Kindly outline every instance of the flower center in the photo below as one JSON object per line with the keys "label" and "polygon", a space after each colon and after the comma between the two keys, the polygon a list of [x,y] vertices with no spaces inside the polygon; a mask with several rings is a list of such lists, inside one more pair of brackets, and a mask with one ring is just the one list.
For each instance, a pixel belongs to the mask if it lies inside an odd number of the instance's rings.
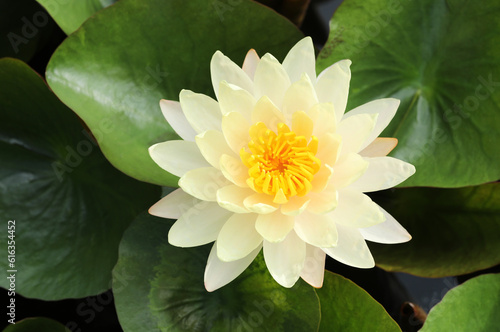
{"label": "flower center", "polygon": [[248,145],[248,149],[242,148],[240,152],[241,161],[249,168],[247,184],[257,192],[275,196],[273,202],[280,204],[286,203],[291,196],[303,196],[311,190],[313,177],[319,170],[321,163],[319,159],[315,157],[318,145],[318,140],[314,135],[308,143],[304,136],[299,136],[283,123],[278,124],[276,133],[268,128],[264,123],[258,122],[250,127],[249,133],[251,139]]}

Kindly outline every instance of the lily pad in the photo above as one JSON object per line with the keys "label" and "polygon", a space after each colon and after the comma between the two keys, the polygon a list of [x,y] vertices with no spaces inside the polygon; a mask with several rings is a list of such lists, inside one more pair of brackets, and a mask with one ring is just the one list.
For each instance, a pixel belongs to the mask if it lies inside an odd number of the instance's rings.
{"label": "lily pad", "polygon": [[366,331],[380,332],[401,331],[397,323],[393,320],[382,306],[377,302],[365,291],[351,281],[339,275],[327,271],[325,277],[324,283],[322,288],[316,289],[321,305],[321,323],[319,331]]}
{"label": "lily pad", "polygon": [[320,317],[318,300],[312,287],[300,281],[291,289],[284,288],[275,282],[267,271],[263,258],[259,256],[244,273],[228,285],[212,293],[206,292],[203,281],[204,271],[210,248],[209,246],[186,249],[171,246],[167,241],[167,235],[172,222],[168,220],[144,214],[138,217],[126,232],[120,247],[119,260],[113,272],[113,290],[118,316],[124,331],[253,331],[316,331],[318,326]]}
{"label": "lily pad", "polygon": [[407,243],[395,245],[369,244],[377,265],[389,271],[401,271],[424,277],[441,277],[465,274],[491,267],[500,263],[500,183],[492,183],[479,186],[456,189],[419,188],[399,189],[391,193],[387,192],[372,196],[375,200],[396,218],[409,232],[414,237]]}
{"label": "lily pad", "polygon": [[317,65],[318,72],[339,59],[348,58],[352,60],[352,77],[348,109],[378,98],[393,97],[402,100],[395,118],[381,136],[397,137],[400,142],[391,155],[414,164],[418,171],[402,185],[418,186],[457,187],[495,181],[500,178],[500,151],[497,146],[500,139],[500,39],[500,3],[495,0],[486,0],[479,3],[463,0],[380,1],[376,0],[350,0],[343,3],[336,12],[330,23],[331,32],[327,43],[319,55]]}
{"label": "lily pad", "polygon": [[451,290],[444,296],[443,300],[434,307],[429,313],[421,332],[460,331],[488,332],[498,330],[498,312],[500,312],[500,274],[488,274],[474,278]]}
{"label": "lily pad", "polygon": [[[0,232],[0,246],[7,249],[7,241],[13,241],[15,261],[2,260],[0,264],[2,270],[16,270],[16,292],[24,296],[52,300],[73,297],[78,298],[97,294],[110,288],[111,271],[117,260],[119,242],[124,231],[139,212],[150,206],[160,195],[160,188],[131,179],[113,168],[100,152],[96,142],[85,130],[76,116],[55,97],[39,76],[23,62],[9,58],[0,60],[0,161],[0,217],[5,223]],[[9,289],[9,280],[2,278],[0,285]],[[12,226],[8,230],[7,223]]]}
{"label": "lily pad", "polygon": [[92,15],[98,11],[116,2],[116,0],[67,0],[63,1],[57,0],[37,0],[37,2],[44,6],[51,16],[66,34],[70,34],[80,27],[81,24]]}
{"label": "lily pad", "polygon": [[278,57],[283,57],[292,45],[301,38],[301,33],[293,24],[266,7],[249,0],[234,1],[228,0],[209,1],[203,0],[177,1],[151,0],[123,0],[95,14],[87,21],[56,50],[48,66],[46,75],[49,84],[58,97],[81,117],[93,132],[99,129],[99,123],[106,118],[116,126],[113,132],[103,136],[100,146],[110,162],[123,172],[137,179],[166,186],[177,186],[178,178],[161,169],[149,156],[148,148],[155,143],[179,138],[163,118],[159,106],[160,99],[178,100],[180,89],[190,89],[200,93],[213,94],[209,69],[210,59],[216,50],[220,50],[240,64],[249,48],[254,48],[261,54],[271,52]]}
{"label": "lily pad", "polygon": [[6,327],[2,332],[31,332],[35,331],[40,332],[70,332],[70,330],[60,323],[54,320],[48,318],[42,317],[37,317],[35,318],[27,318]]}

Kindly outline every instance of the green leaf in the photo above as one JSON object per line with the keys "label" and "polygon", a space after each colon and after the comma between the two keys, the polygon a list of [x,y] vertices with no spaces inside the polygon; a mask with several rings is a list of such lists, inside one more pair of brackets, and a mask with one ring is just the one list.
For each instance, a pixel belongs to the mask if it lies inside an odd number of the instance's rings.
{"label": "green leaf", "polygon": [[407,186],[457,187],[494,181],[500,179],[500,156],[498,145],[500,138],[500,36],[500,1],[486,0],[479,3],[465,0],[432,0],[408,1],[350,0],[343,3],[335,14],[330,23],[331,34],[327,43],[319,55],[317,69],[321,70],[338,60],[348,58],[352,60],[352,78],[348,110],[377,98],[392,97],[402,100],[395,118],[381,136],[397,137],[400,143],[391,155],[416,165],[417,172],[403,184]]}
{"label": "green leaf", "polygon": [[82,23],[95,13],[100,10],[116,2],[118,0],[67,0],[63,1],[57,0],[37,0],[48,12],[66,34],[70,34],[80,27]]}
{"label": "green leaf", "polygon": [[[12,59],[0,59],[0,66],[0,199],[0,218],[3,224],[0,231],[0,247],[7,249],[7,241],[15,241],[15,262],[10,267],[6,258],[0,262],[1,270],[16,270],[16,291],[24,296],[53,300],[71,297],[78,298],[96,294],[110,288],[111,271],[117,260],[119,242],[124,231],[138,213],[151,205],[159,196],[160,188],[139,182],[127,177],[109,165],[93,140],[82,127],[77,117],[53,95],[40,77],[21,61]],[[2,278],[0,282],[1,287],[9,288],[8,279]],[[8,231],[8,224],[14,226]]]}
{"label": "green leaf", "polygon": [[408,243],[396,245],[385,245],[369,243],[370,248],[375,258],[377,265],[389,271],[401,271],[424,277],[440,277],[465,274],[490,267],[500,263],[500,183],[492,183],[479,186],[456,189],[419,188],[405,189],[399,189],[391,193],[385,192],[382,197],[374,196],[375,200],[397,219],[409,232],[414,237]]}
{"label": "green leaf", "polygon": [[351,281],[339,275],[326,271],[324,283],[322,288],[316,290],[321,306],[321,322],[319,331],[381,331],[385,332],[396,331],[401,331],[397,324],[389,315],[382,306],[377,302],[365,291]]}
{"label": "green leaf", "polygon": [[301,38],[301,33],[287,20],[261,5],[247,0],[236,1],[228,0],[207,1],[203,0],[177,1],[151,0],[123,0],[98,13],[65,41],[54,54],[48,66],[46,75],[50,86],[60,99],[77,113],[93,131],[99,126],[99,122],[108,119],[118,128],[104,137],[100,145],[105,155],[111,163],[125,173],[140,180],[167,186],[177,186],[178,178],[161,169],[149,156],[148,148],[155,143],[178,138],[162,115],[159,106],[160,99],[178,100],[179,92],[183,89],[213,95],[209,69],[211,56],[219,49],[236,62],[241,64],[247,51],[254,47],[262,56],[266,51],[282,58],[292,45]]}
{"label": "green leaf", "polygon": [[274,281],[267,271],[263,258],[259,256],[245,272],[229,284],[211,294],[205,290],[203,280],[205,267],[211,245],[188,249],[174,247],[168,244],[167,235],[172,222],[168,220],[151,216],[145,214],[137,218],[126,232],[120,245],[119,260],[113,272],[113,290],[118,316],[124,331],[243,331],[317,331],[320,317],[318,300],[312,287],[300,281],[291,289],[284,288]]}
{"label": "green leaf", "polygon": [[463,284],[452,289],[444,296],[443,300],[434,307],[429,313],[421,332],[446,331],[463,331],[486,332],[498,330],[498,314],[500,311],[500,274],[487,274],[469,280]]}
{"label": "green leaf", "polygon": [[6,327],[2,332],[31,332],[35,331],[40,332],[69,332],[70,330],[60,323],[54,320],[48,318],[42,317],[37,317],[35,318],[27,318]]}

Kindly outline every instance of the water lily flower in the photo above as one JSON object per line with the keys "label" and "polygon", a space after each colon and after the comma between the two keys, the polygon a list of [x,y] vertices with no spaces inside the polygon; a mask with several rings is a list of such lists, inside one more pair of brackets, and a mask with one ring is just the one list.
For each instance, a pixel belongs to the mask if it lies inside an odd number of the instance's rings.
{"label": "water lily flower", "polygon": [[159,104],[167,121],[182,139],[155,144],[148,149],[151,157],[160,167],[179,177],[179,188],[152,206],[149,212],[154,215],[177,220],[168,233],[169,244],[181,247],[192,247],[214,242],[205,271],[205,287],[209,292],[228,284],[246,269],[262,249],[266,265],[273,278],[284,287],[292,287],[300,277],[315,287],[322,287],[326,254],[345,264],[360,268],[374,267],[374,260],[365,240],[382,243],[401,243],[412,239],[407,231],[391,216],[364,193],[390,188],[404,181],[416,171],[410,163],[386,156],[397,144],[396,138],[377,138],[394,116],[400,102],[392,98],[375,100],[345,113],[351,74],[349,60],[340,61],[316,75],[314,49],[311,38],[305,37],[289,51],[282,64],[270,54],[259,57],[253,49],[249,51],[241,68],[218,50],[210,62],[211,78],[217,100],[185,89],[180,92],[180,102],[163,100]]}

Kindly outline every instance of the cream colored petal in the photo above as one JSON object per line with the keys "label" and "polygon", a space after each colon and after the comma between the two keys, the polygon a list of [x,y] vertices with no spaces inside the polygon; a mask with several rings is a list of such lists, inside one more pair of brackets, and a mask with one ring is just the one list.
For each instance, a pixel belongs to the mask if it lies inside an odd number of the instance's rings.
{"label": "cream colored petal", "polygon": [[228,262],[241,259],[252,253],[262,242],[262,238],[255,228],[255,224],[257,216],[256,214],[233,214],[227,221],[222,228],[217,238],[217,253],[218,257],[221,261]]}
{"label": "cream colored petal", "polygon": [[233,213],[222,208],[215,203],[206,203],[204,204],[198,204],[182,215],[174,224],[170,229],[168,236],[169,243],[175,246],[182,247],[191,247],[203,245],[215,241],[223,226],[231,216]]}
{"label": "cream colored petal", "polygon": [[337,207],[338,201],[338,193],[334,185],[330,185],[326,187],[323,191],[319,192],[311,192],[307,195],[311,200],[307,207],[307,211],[316,214],[324,214],[333,211]]}
{"label": "cream colored petal", "polygon": [[336,131],[337,121],[335,115],[334,107],[332,103],[318,103],[311,108],[308,112],[308,114],[311,118],[314,124],[313,133],[316,137],[321,137],[328,133],[333,135]]}
{"label": "cream colored petal", "polygon": [[297,196],[289,197],[289,201],[285,204],[281,205],[281,213],[291,216],[296,216],[303,212],[306,208],[310,200],[307,196],[303,196],[301,197]]}
{"label": "cream colored petal", "polygon": [[217,241],[212,247],[207,263],[204,276],[205,287],[208,292],[212,292],[226,285],[238,277],[252,262],[261,250],[262,245],[259,246],[248,255],[241,259],[229,262],[222,262],[217,256]]}
{"label": "cream colored petal", "polygon": [[275,280],[282,286],[288,288],[292,287],[296,282],[298,280],[303,269],[306,256],[306,244],[296,235],[294,231],[291,231],[283,241],[278,243],[272,243],[264,240],[264,258],[269,271]]}
{"label": "cream colored petal", "polygon": [[336,247],[324,248],[323,249],[327,255],[340,262],[347,265],[359,268],[371,268],[375,266],[374,260],[366,243],[359,231],[355,228],[342,225],[337,225],[339,240]]}
{"label": "cream colored petal", "polygon": [[210,130],[199,134],[195,137],[196,143],[201,153],[208,163],[217,169],[220,169],[220,159],[223,154],[226,154],[234,156],[235,154],[230,148],[226,142],[224,135],[220,131]]}
{"label": "cream colored petal", "polygon": [[274,104],[280,109],[282,105],[284,96],[286,91],[290,85],[290,80],[285,70],[276,58],[268,53],[262,57],[257,66],[254,78],[255,91],[254,96],[258,99],[265,95],[269,97]]}
{"label": "cream colored petal", "polygon": [[377,157],[373,158],[363,158],[369,163],[367,168],[363,175],[358,180],[351,184],[349,188],[357,189],[362,192],[372,192],[391,188],[401,183],[415,173],[415,167],[408,163],[398,159],[390,157]]}
{"label": "cream colored petal", "polygon": [[250,120],[252,111],[256,103],[255,99],[250,93],[245,90],[233,85],[229,84],[223,80],[220,84],[218,99],[220,107],[222,114],[227,114],[231,112],[238,112],[244,115],[247,120]]}
{"label": "cream colored petal", "polygon": [[183,213],[187,211],[195,205],[201,201],[185,192],[180,188],[178,188],[160,200],[151,207],[148,212],[152,215],[165,218],[174,219],[179,219]]}
{"label": "cream colored petal", "polygon": [[335,222],[329,215],[318,215],[305,210],[304,212],[295,218],[295,224],[294,229],[297,234],[302,240],[311,245],[318,247],[328,247],[335,246],[338,240]]}
{"label": "cream colored petal", "polygon": [[302,111],[306,112],[316,104],[318,103],[318,99],[314,88],[309,77],[304,74],[301,79],[292,84],[286,91],[284,96],[282,109],[285,117],[288,123],[292,118],[293,114],[298,111]]}
{"label": "cream colored petal", "polygon": [[259,214],[266,214],[271,213],[275,211],[279,208],[279,205],[273,202],[274,196],[269,195],[262,193],[254,193],[253,195],[246,197],[243,203],[245,207],[252,212]]}
{"label": "cream colored petal", "polygon": [[361,146],[361,149],[363,149],[369,145],[374,139],[378,137],[381,133],[387,126],[393,118],[399,106],[400,102],[398,99],[390,98],[385,98],[372,101],[362,105],[346,113],[342,120],[346,119],[350,117],[362,114],[378,114],[377,120],[375,124],[373,129],[370,134],[366,139]]}
{"label": "cream colored petal", "polygon": [[231,84],[238,86],[243,89],[244,89],[253,94],[254,90],[254,85],[250,77],[237,65],[220,51],[216,51],[212,58],[210,65],[211,76],[212,84],[216,95],[218,98],[219,89],[219,85],[221,81],[225,81]]}
{"label": "cream colored petal", "polygon": [[224,177],[221,171],[211,167],[200,168],[189,171],[181,177],[178,184],[185,192],[201,200],[208,201],[216,201],[216,193],[221,188],[231,184],[231,182]]}
{"label": "cream colored petal", "polygon": [[266,240],[270,242],[279,242],[283,241],[289,232],[293,229],[294,225],[294,217],[284,215],[279,211],[275,211],[275,212],[268,214],[258,216],[255,227],[261,236]]}
{"label": "cream colored petal", "polygon": [[347,188],[339,191],[338,205],[332,212],[328,214],[339,225],[343,225],[358,228],[363,228],[372,226],[384,222],[385,217],[379,206],[366,195],[358,191]]}
{"label": "cream colored petal", "polygon": [[267,96],[264,96],[258,100],[252,112],[251,117],[251,122],[254,123],[261,122],[265,124],[267,128],[272,130],[276,132],[279,123],[284,123],[285,121],[283,114],[273,103]]}
{"label": "cream colored petal", "polygon": [[380,207],[380,209],[386,218],[387,219],[383,222],[373,226],[365,228],[360,228],[359,230],[364,239],[370,241],[379,243],[390,244],[402,243],[410,241],[412,237],[403,226],[398,223],[390,214]]}
{"label": "cream colored petal", "polygon": [[315,87],[318,98],[320,102],[330,102],[334,104],[335,114],[337,121],[341,120],[347,104],[351,74],[350,70],[351,60],[341,60],[322,71],[318,76],[316,87]]}
{"label": "cream colored petal", "polygon": [[342,138],[342,144],[341,155],[353,152],[356,153],[364,148],[363,144],[371,134],[372,131],[377,120],[377,114],[358,114],[342,120],[338,125],[337,132]]}
{"label": "cream colored petal", "polygon": [[223,155],[220,160],[220,167],[223,174],[227,179],[236,185],[243,188],[248,188],[247,180],[249,176],[248,169],[239,158],[235,158],[231,156],[227,155]]}
{"label": "cream colored petal", "polygon": [[378,137],[371,143],[365,148],[358,153],[364,157],[380,157],[387,156],[396,146],[399,141],[395,138],[386,138]]}
{"label": "cream colored petal", "polygon": [[169,124],[180,137],[184,140],[193,141],[196,134],[195,130],[191,126],[183,112],[180,103],[175,101],[168,100],[162,99],[160,102],[160,107],[163,115]]}
{"label": "cream colored petal", "polygon": [[218,102],[210,97],[203,94],[195,93],[189,90],[182,90],[179,96],[182,109],[188,121],[197,133],[201,133],[207,130],[221,130],[222,114]]}
{"label": "cream colored petal", "polygon": [[312,182],[311,181],[312,187],[311,192],[315,193],[323,191],[327,185],[329,183],[333,173],[333,168],[329,166],[327,165],[329,164],[323,164],[320,168],[318,172],[314,175]]}
{"label": "cream colored petal", "polygon": [[260,60],[260,58],[257,53],[254,49],[250,49],[247,53],[242,66],[243,71],[252,79],[254,78],[255,73],[258,63]]}
{"label": "cream colored petal", "polygon": [[304,266],[300,276],[301,278],[312,286],[316,288],[321,288],[323,284],[324,277],[325,271],[325,264],[326,254],[322,249],[306,244],[306,257]]}
{"label": "cream colored petal", "polygon": [[230,211],[237,213],[249,213],[250,211],[246,208],[244,204],[244,200],[255,193],[254,191],[248,188],[242,188],[235,185],[229,185],[222,188],[217,191],[217,201],[220,206]]}
{"label": "cream colored petal", "polygon": [[200,152],[195,142],[183,141],[179,140],[177,141],[169,141],[153,145],[149,149],[149,153],[152,159],[163,169],[179,177],[183,176],[187,171],[198,168],[210,166]]}
{"label": "cream colored petal", "polygon": [[283,67],[287,72],[291,82],[298,81],[305,72],[312,80],[316,81],[315,58],[315,53],[313,43],[311,37],[305,37],[296,44],[288,53],[283,62]]}
{"label": "cream colored petal", "polygon": [[340,135],[336,134],[332,134],[328,133],[318,138],[318,150],[315,156],[320,159],[323,165],[327,165],[333,167],[337,161],[339,157],[342,146],[342,139]]}
{"label": "cream colored petal", "polygon": [[309,141],[311,137],[313,130],[313,125],[314,125],[312,120],[305,112],[301,111],[296,111],[292,116],[292,131],[296,133],[299,136],[304,136],[307,141]]}
{"label": "cream colored petal", "polygon": [[247,145],[250,140],[249,132],[250,124],[241,113],[237,112],[232,112],[223,116],[222,123],[222,130],[227,143],[236,154],[239,155],[240,149]]}
{"label": "cream colored petal", "polygon": [[341,189],[346,187],[350,185],[357,180],[364,174],[370,164],[362,157],[355,153],[350,153],[341,157],[340,157],[333,169],[333,174],[331,178],[331,182],[337,189]]}

